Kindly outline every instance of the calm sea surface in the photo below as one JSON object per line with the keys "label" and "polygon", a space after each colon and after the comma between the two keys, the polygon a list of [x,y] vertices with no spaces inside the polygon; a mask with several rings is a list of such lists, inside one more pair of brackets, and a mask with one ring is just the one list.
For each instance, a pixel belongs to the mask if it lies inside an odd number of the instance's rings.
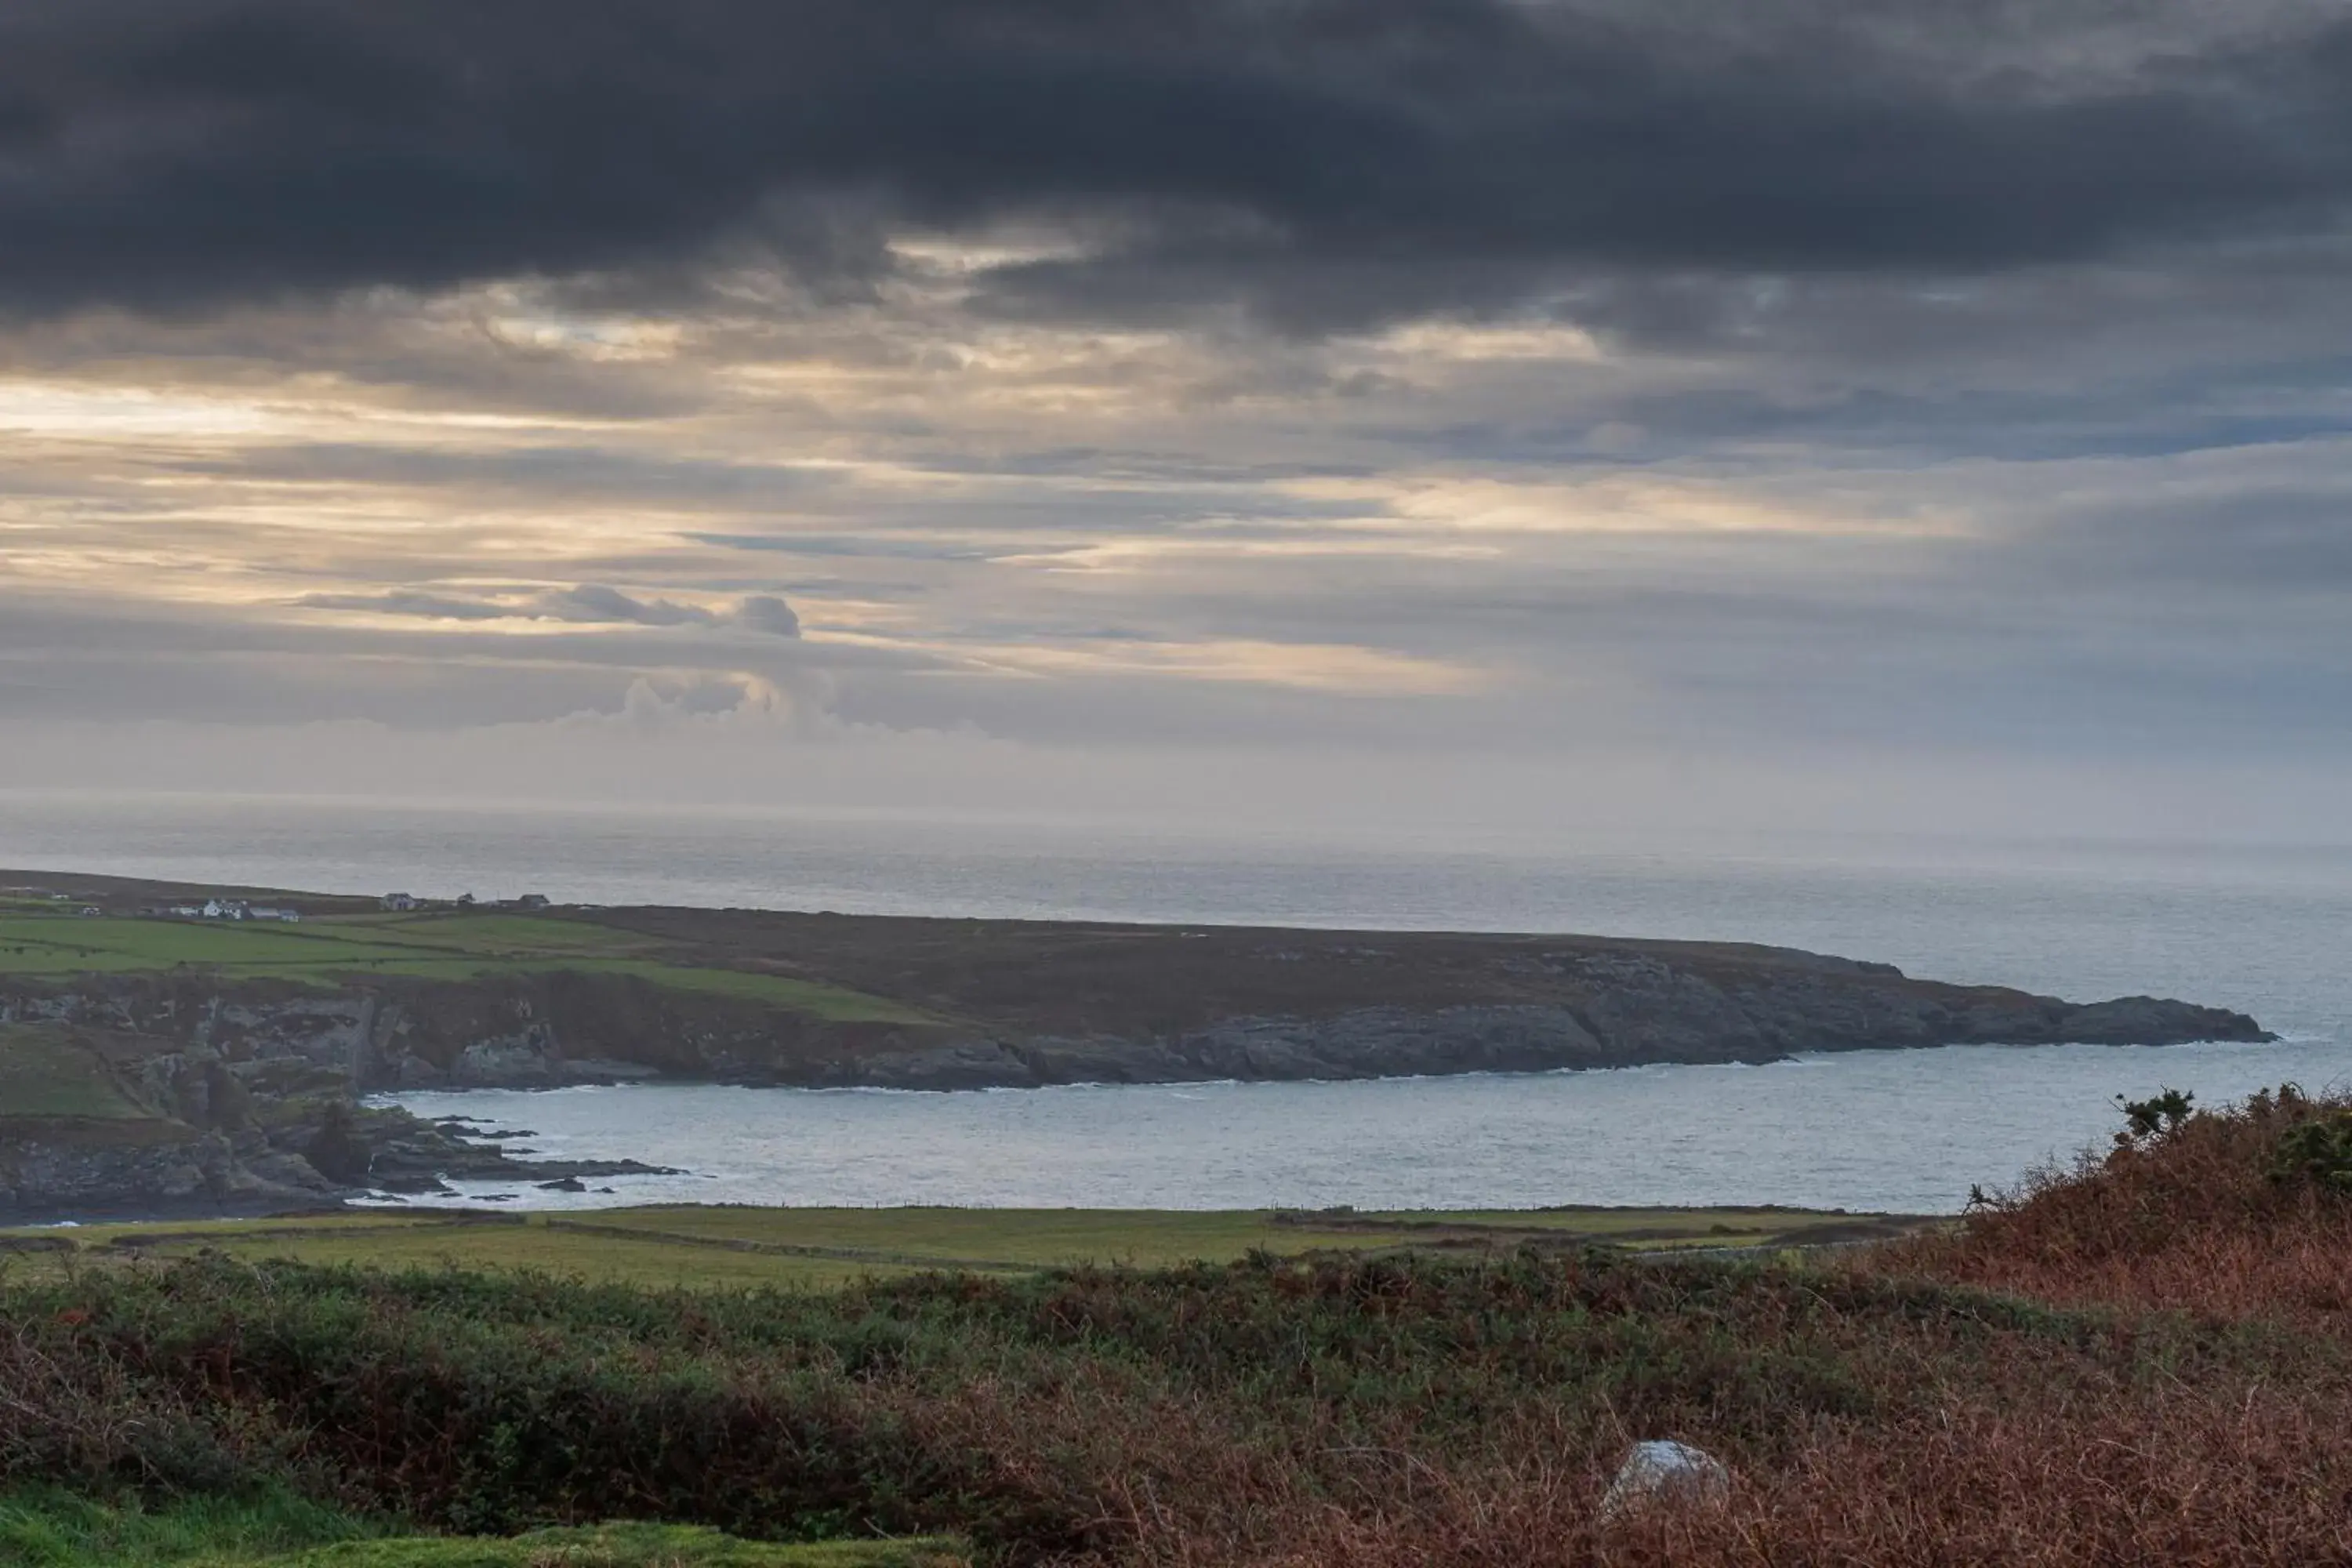
{"label": "calm sea surface", "polygon": [[428,809],[354,803],[0,795],[0,864],[310,889],[754,906],[849,911],[1563,931],[1760,941],[1892,962],[1923,976],[2015,984],[2084,1000],[2144,991],[2247,1010],[2286,1038],[2271,1047],[1974,1048],[1830,1057],[1758,1068],[1696,1068],[1340,1084],[1094,1088],[935,1095],[657,1087],[405,1098],[420,1112],[470,1114],[531,1130],[545,1154],[630,1156],[696,1173],[615,1182],[611,1196],[487,1187],[476,1195],[547,1205],[686,1199],[783,1203],[1381,1206],[1744,1201],[1935,1210],[2105,1137],[2114,1094],[2183,1086],[2210,1102],[2274,1082],[2352,1083],[2352,850],[1816,838],[1680,844],[1364,844],[982,820],[796,814]]}

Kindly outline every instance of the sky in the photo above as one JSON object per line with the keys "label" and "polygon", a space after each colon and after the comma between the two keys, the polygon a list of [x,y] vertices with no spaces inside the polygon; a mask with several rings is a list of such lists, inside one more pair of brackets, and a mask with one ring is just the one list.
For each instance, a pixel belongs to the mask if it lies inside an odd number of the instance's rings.
{"label": "sky", "polygon": [[0,790],[158,790],[1090,813],[1560,833],[1714,826],[2352,839],[2352,15],[2317,0],[15,0],[0,12]]}

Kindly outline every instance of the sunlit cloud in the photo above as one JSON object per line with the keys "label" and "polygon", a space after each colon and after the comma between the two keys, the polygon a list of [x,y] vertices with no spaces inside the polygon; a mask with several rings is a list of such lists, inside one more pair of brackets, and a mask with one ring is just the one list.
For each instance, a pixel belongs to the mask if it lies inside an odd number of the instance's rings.
{"label": "sunlit cloud", "polygon": [[205,397],[129,389],[97,388],[54,383],[0,382],[0,431],[91,443],[129,438],[179,438],[190,440],[222,440],[301,432],[306,421],[281,411],[229,397]]}
{"label": "sunlit cloud", "polygon": [[957,649],[963,658],[982,667],[1029,675],[1140,675],[1167,679],[1258,684],[1341,695],[1428,696],[1469,693],[1491,682],[1491,673],[1466,666],[1356,646],[1231,639],[1196,644],[1112,639],[1076,644],[1040,641]]}
{"label": "sunlit cloud", "polygon": [[[255,101],[237,132],[183,149],[232,188],[272,192],[289,148],[310,148],[383,202],[326,237],[274,205],[103,245],[27,179],[0,195],[0,752],[17,723],[374,724],[489,750],[548,733],[727,735],[746,752],[839,734],[972,737],[973,746],[1352,748],[1436,759],[1658,746],[2148,756],[2182,743],[2284,756],[2352,735],[2352,379],[2348,142],[2277,131],[2343,118],[2342,86],[2307,65],[2352,32],[2325,5],[2044,6],[1947,16],[1864,6],[1839,58],[1817,58],[1807,8],[1469,5],[1478,26],[1390,29],[1380,8],[1338,0],[1359,42],[1304,47],[1297,7],[1003,14],[982,0],[929,37],[866,54],[789,6],[664,13],[682,74],[652,81],[591,28],[562,69],[611,88],[643,167],[574,169],[558,134],[520,147],[352,99]],[[0,87],[35,25],[86,66],[61,108],[118,193],[146,189],[144,79],[70,6],[0,16]],[[488,9],[466,19],[478,91],[519,129],[563,125],[541,46]],[[302,15],[360,46],[416,44],[405,12],[323,0]],[[466,181],[402,195],[370,184],[388,166],[514,178],[489,207]],[[1053,93],[1076,58],[1129,84],[1069,122]],[[1246,135],[1199,136],[1138,83],[1184,105],[1254,106]],[[773,104],[853,119],[808,142]],[[797,62],[845,88],[838,101],[774,77]],[[193,0],[158,27],[196,26],[216,0]]]}

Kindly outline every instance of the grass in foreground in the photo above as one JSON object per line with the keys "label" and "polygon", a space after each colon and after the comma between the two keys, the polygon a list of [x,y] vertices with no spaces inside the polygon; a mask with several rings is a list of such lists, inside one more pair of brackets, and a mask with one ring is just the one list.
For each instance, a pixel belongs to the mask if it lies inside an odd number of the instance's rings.
{"label": "grass in foreground", "polygon": [[[1992,1201],[1957,1231],[1802,1265],[1535,1247],[1478,1255],[1274,1256],[1170,1268],[914,1274],[831,1291],[673,1292],[485,1273],[401,1274],[219,1258],[0,1283],[0,1483],[102,1492],[134,1481],[160,1497],[298,1495],[342,1514],[478,1537],[620,1517],[723,1530],[744,1538],[955,1534],[994,1563],[1563,1565],[1672,1563],[2306,1563],[2352,1556],[2352,1104],[2274,1095],[2229,1115],[2161,1121],[2099,1159]],[[1596,1507],[1624,1444],[1673,1436],[1717,1453],[1738,1476],[1727,1505],[1602,1522]]]}
{"label": "grass in foreground", "polygon": [[281,1491],[241,1500],[195,1496],[150,1509],[130,1496],[105,1504],[52,1487],[31,1487],[0,1494],[0,1563],[42,1568],[126,1568],[151,1563],[259,1563],[306,1548],[372,1537],[383,1532],[302,1497]]}
{"label": "grass in foreground", "polygon": [[942,1540],[798,1544],[748,1542],[701,1527],[634,1523],[538,1531],[509,1538],[425,1537],[403,1533],[283,1494],[246,1501],[201,1499],[151,1509],[128,1497],[108,1505],[45,1487],[0,1497],[0,1561],[27,1568],[145,1568],[153,1563],[191,1568],[945,1568],[964,1560],[960,1549]]}

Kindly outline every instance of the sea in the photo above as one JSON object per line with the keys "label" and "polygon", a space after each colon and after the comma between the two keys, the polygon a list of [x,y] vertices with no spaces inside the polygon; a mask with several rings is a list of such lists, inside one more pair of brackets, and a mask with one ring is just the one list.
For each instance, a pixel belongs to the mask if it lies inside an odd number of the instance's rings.
{"label": "sea", "polygon": [[2147,993],[2248,1011],[2283,1037],[2264,1046],[1970,1047],[1805,1056],[1783,1063],[1322,1083],[1108,1086],[934,1093],[673,1085],[397,1096],[419,1114],[473,1116],[544,1158],[631,1158],[686,1173],[613,1179],[574,1194],[524,1183],[469,1184],[460,1201],[520,1209],[658,1202],[1217,1208],[1394,1208],[1750,1203],[1936,1214],[2101,1147],[2120,1121],[2114,1100],[2178,1087],[2213,1105],[2280,1082],[2352,1089],[2352,846],[1993,840],[1891,836],[1679,836],[1670,842],[1583,835],[1378,838],[1117,820],[811,810],[633,810],[254,797],[0,794],[0,866],[335,891],[761,908],[985,917],[1591,933],[1767,942],[1893,963],[1922,977],[2016,985],[2080,1000]]}

